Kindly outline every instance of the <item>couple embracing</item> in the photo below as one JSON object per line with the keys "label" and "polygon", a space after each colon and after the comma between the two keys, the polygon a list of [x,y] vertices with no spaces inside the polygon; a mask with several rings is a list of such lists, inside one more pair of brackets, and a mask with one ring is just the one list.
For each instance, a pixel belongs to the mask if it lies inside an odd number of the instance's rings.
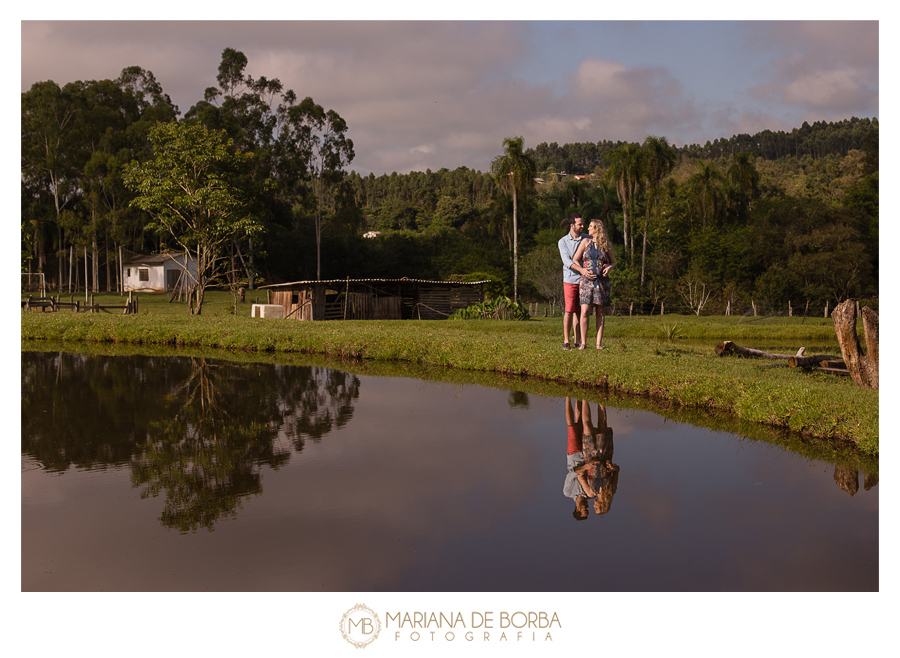
{"label": "couple embracing", "polygon": [[588,227],[588,236],[582,233],[584,226],[582,216],[573,212],[564,221],[568,224],[569,232],[557,242],[563,266],[564,310],[563,314],[564,332],[563,350],[570,349],[569,337],[574,325],[575,347],[585,350],[592,307],[595,311],[597,332],[596,349],[602,349],[602,338],[605,319],[605,308],[611,304],[609,272],[615,265],[613,250],[603,223],[600,219],[592,219]]}

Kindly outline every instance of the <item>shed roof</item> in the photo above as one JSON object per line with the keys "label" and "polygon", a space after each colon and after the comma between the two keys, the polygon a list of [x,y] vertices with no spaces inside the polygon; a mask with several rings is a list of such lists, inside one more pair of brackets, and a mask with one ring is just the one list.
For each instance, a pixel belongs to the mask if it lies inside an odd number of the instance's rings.
{"label": "shed roof", "polygon": [[425,280],[419,279],[402,278],[384,279],[380,278],[364,279],[336,279],[316,281],[317,280],[300,281],[267,285],[258,287],[261,289],[268,288],[290,287],[295,286],[321,284],[337,284],[380,283],[418,283],[433,284],[456,285],[471,285],[471,286],[489,283],[493,280],[485,280],[473,282]]}

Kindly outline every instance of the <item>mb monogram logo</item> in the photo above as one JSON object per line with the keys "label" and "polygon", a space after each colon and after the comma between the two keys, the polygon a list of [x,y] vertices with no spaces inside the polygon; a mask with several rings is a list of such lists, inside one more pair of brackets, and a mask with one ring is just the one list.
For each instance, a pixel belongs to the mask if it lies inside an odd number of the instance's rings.
{"label": "mb monogram logo", "polygon": [[364,648],[376,639],[381,630],[381,622],[377,614],[363,604],[357,604],[343,615],[340,625],[341,633],[346,640],[358,648]]}

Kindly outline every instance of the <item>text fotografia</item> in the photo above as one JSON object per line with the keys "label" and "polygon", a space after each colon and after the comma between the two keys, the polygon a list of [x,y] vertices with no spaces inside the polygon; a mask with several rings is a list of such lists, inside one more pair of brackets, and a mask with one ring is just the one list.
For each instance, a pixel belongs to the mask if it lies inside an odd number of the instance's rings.
{"label": "text fotografia", "polygon": [[469,641],[552,641],[551,629],[562,628],[557,613],[537,612],[503,612],[499,613],[491,612],[472,612],[467,619],[462,613],[408,612],[386,613],[385,631],[393,630],[394,640],[429,641],[452,641],[456,640]]}

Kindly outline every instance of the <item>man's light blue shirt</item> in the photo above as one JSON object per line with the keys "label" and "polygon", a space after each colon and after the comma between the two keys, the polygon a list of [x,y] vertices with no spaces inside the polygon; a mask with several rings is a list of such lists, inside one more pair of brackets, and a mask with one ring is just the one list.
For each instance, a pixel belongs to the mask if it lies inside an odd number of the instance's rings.
{"label": "man's light blue shirt", "polygon": [[580,274],[571,268],[573,258],[578,246],[582,240],[590,237],[588,234],[582,234],[576,238],[572,238],[570,233],[567,232],[558,242],[558,246],[563,265],[563,283],[580,284]]}

